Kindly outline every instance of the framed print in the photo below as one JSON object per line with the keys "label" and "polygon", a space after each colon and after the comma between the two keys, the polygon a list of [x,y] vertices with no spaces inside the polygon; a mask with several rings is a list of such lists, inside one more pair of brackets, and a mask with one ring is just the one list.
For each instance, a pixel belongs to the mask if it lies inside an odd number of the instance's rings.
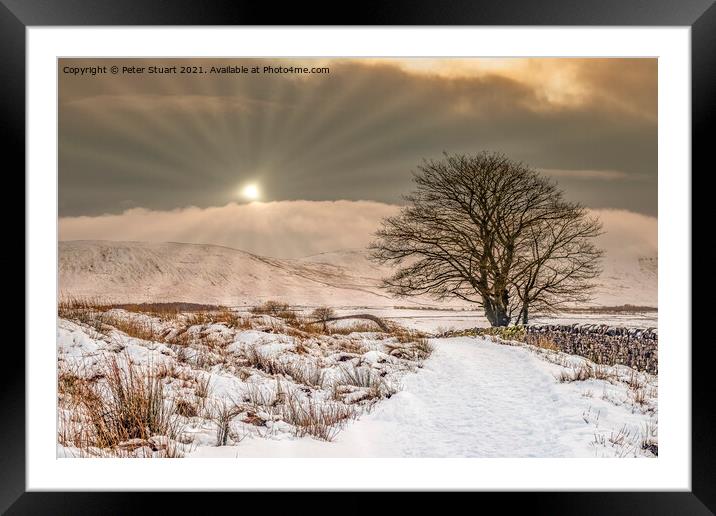
{"label": "framed print", "polygon": [[13,513],[131,510],[145,499],[124,497],[126,491],[529,491],[522,499],[540,512],[618,513],[709,514],[715,506],[708,398],[709,347],[692,338],[691,273],[691,170],[704,165],[713,94],[715,8],[708,2],[641,9],[638,1],[609,10],[594,2],[577,12],[556,2],[523,11],[477,4],[385,6],[351,20],[313,18],[282,11],[276,19],[232,5],[35,4],[7,2],[3,5],[3,44],[8,153],[19,157],[26,173],[26,343],[3,387],[3,510]]}

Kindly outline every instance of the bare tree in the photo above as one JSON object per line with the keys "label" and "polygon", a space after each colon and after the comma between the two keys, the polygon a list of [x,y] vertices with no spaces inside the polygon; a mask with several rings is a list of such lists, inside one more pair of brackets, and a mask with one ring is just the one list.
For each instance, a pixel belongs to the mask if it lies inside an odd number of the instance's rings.
{"label": "bare tree", "polygon": [[517,313],[515,323],[527,324],[530,312],[545,313],[553,312],[566,304],[589,301],[591,293],[595,285],[592,281],[601,273],[600,260],[602,253],[592,240],[601,233],[601,225],[597,220],[589,217],[584,208],[574,204],[557,202],[554,207],[555,216],[547,223],[537,224],[527,230],[520,256],[513,276],[512,285],[519,300],[514,306],[511,315]]}
{"label": "bare tree", "polygon": [[406,205],[397,216],[385,219],[371,246],[373,260],[399,266],[394,275],[384,280],[384,286],[393,293],[402,296],[430,295],[440,299],[454,297],[481,305],[491,326],[505,326],[514,320],[526,323],[531,312],[553,309],[564,303],[587,299],[592,285],[589,281],[598,275],[601,252],[591,241],[601,232],[601,225],[578,204],[565,201],[557,185],[521,163],[513,161],[501,154],[484,152],[476,155],[444,155],[443,161],[426,160],[414,175],[415,190],[405,197]]}
{"label": "bare tree", "polygon": [[327,330],[327,322],[335,317],[335,311],[330,307],[322,306],[324,307],[319,307],[314,310],[311,315],[317,322],[321,322],[323,327],[323,331],[326,332]]}

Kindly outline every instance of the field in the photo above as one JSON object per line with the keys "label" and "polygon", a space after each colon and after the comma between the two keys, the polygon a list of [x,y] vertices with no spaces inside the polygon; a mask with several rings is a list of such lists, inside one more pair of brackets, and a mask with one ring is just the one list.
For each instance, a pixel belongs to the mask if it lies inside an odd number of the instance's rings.
{"label": "field", "polygon": [[[658,455],[658,377],[619,366],[600,365],[552,350],[482,337],[435,338],[440,331],[481,325],[479,314],[470,311],[351,307],[335,308],[335,317],[371,313],[387,325],[386,329],[367,319],[317,320],[312,307],[273,302],[236,308],[195,304],[113,304],[105,302],[68,300],[60,303],[58,331],[58,456],[185,457],[366,456],[419,457],[652,457]],[[623,313],[624,320],[639,325],[656,317],[655,313]],[[620,315],[572,313],[565,316],[593,321]]]}
{"label": "field", "polygon": [[[477,327],[488,327],[489,323],[481,310],[459,309],[416,309],[412,307],[398,308],[352,307],[337,309],[338,313],[345,314],[354,313],[359,310],[389,319],[408,328],[433,333],[441,333],[450,329],[459,330]],[[538,324],[607,324],[614,326],[633,328],[648,328],[657,326],[658,313],[654,310],[645,311],[615,310],[607,312],[595,309],[591,310],[564,312],[547,316],[536,317],[529,323]]]}

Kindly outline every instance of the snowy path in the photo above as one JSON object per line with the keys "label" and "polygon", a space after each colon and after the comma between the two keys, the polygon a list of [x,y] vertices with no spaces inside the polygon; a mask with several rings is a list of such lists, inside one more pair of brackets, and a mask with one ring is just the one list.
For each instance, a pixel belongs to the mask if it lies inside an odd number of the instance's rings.
{"label": "snowy path", "polygon": [[558,457],[584,455],[594,429],[584,422],[581,415],[586,406],[576,393],[564,390],[564,386],[556,382],[546,363],[525,349],[495,344],[483,339],[467,338],[435,339],[435,351],[422,370],[404,378],[402,391],[378,404],[372,413],[349,425],[330,443],[307,439],[294,440],[248,439],[236,447],[200,448],[192,456],[264,457],[268,456],[339,457],[363,456],[376,457]]}
{"label": "snowy path", "polygon": [[360,437],[363,425],[370,425],[372,434],[378,433],[376,455],[431,457],[459,456],[468,457],[524,457],[569,456],[571,450],[560,442],[564,421],[558,410],[559,401],[554,378],[537,364],[538,359],[523,349],[497,345],[485,340],[458,338],[438,340],[434,356],[427,362],[424,370],[405,379],[405,390],[378,406],[375,412],[339,434],[339,440],[351,441]]}

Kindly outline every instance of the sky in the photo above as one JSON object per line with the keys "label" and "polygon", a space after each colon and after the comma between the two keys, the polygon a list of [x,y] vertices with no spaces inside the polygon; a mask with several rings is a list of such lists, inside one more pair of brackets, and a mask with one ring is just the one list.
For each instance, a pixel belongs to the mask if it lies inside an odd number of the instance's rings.
{"label": "sky", "polygon": [[[601,213],[629,213],[635,221],[652,220],[655,239],[657,207],[657,61],[653,59],[269,59],[59,59],[59,210],[61,239],[167,240],[214,243],[280,256],[362,245],[382,216],[393,213],[411,188],[411,174],[424,158],[439,158],[443,151],[454,153],[497,151],[527,164],[556,180],[569,198]],[[108,73],[95,75],[64,73],[65,67],[110,66],[179,66],[285,66],[327,67],[331,72],[318,74],[257,73],[193,74]],[[301,234],[322,245],[306,245],[289,236]]]}

